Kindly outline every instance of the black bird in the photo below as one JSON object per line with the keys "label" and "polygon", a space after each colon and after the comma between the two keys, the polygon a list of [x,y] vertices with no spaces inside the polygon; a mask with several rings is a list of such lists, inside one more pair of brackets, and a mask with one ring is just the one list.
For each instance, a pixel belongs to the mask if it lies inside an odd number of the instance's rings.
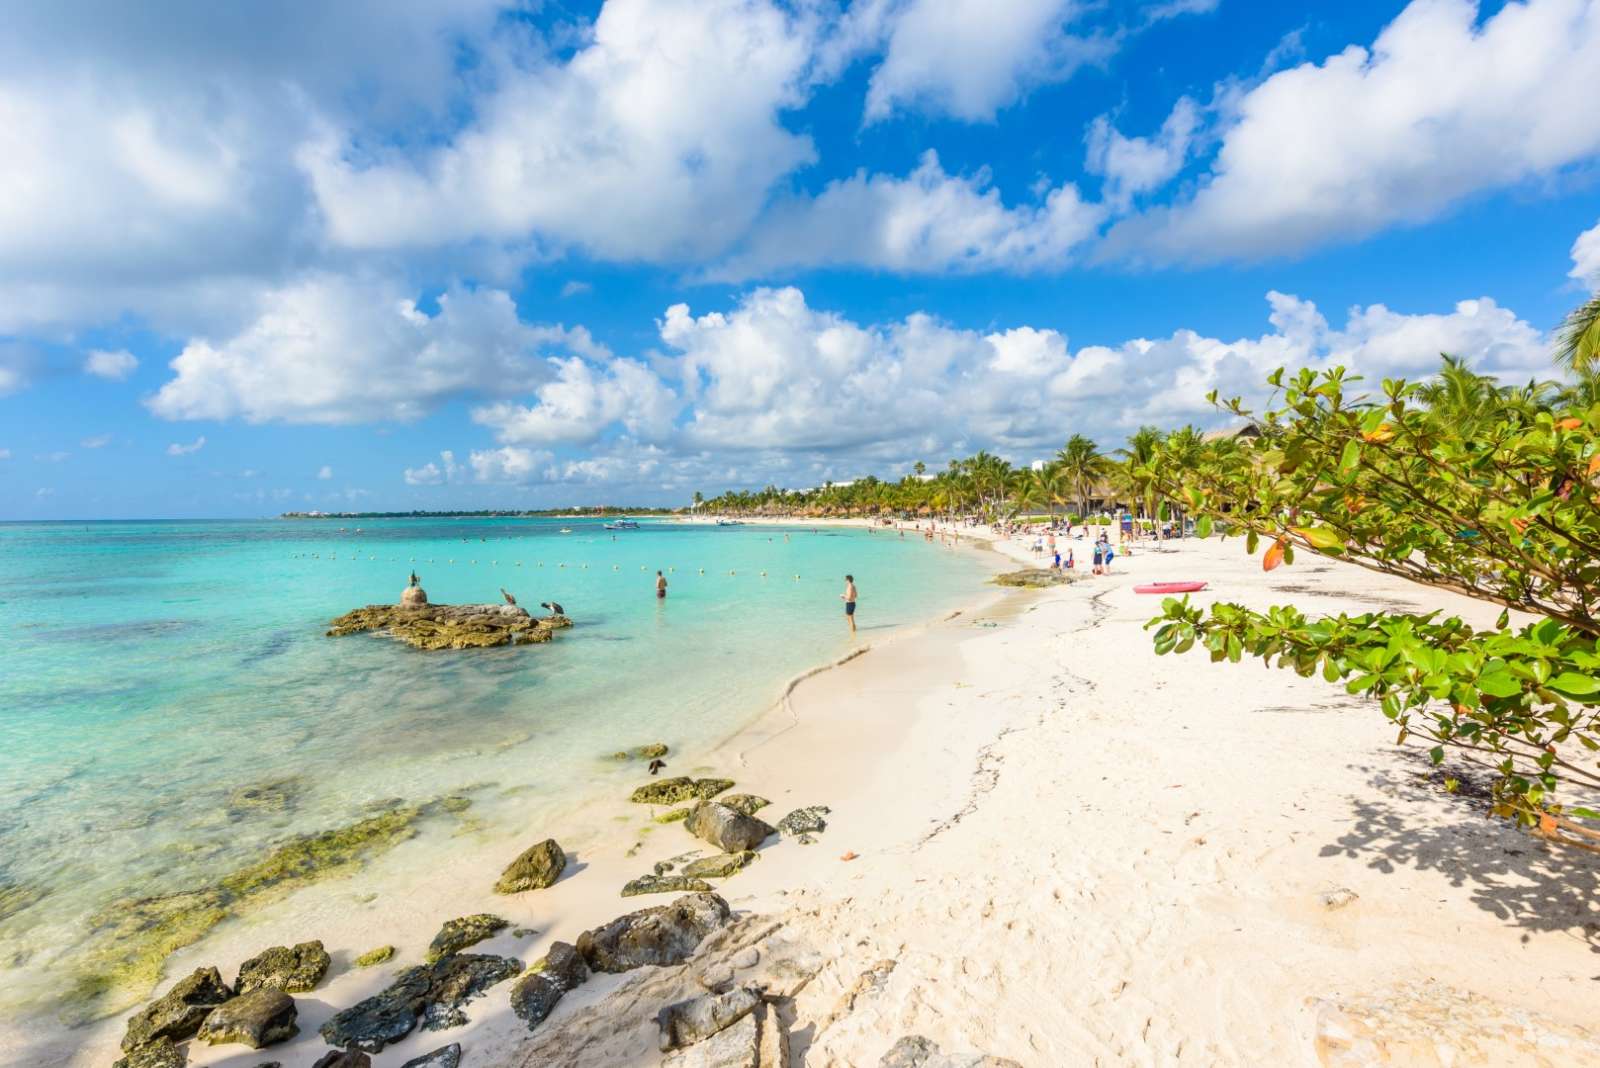
{"label": "black bird", "polygon": [[665,760],[657,759],[653,759],[648,766],[650,774],[653,776],[657,774],[659,770],[666,766]]}
{"label": "black bird", "polygon": [[413,570],[410,575],[410,580],[409,585],[413,587],[418,586],[420,581],[418,576]]}
{"label": "black bird", "polygon": [[541,607],[548,609],[554,617],[564,615],[564,609],[558,602],[541,602]]}
{"label": "black bird", "polygon": [[516,606],[517,603],[515,598],[502,587],[500,591],[507,604],[511,606]]}

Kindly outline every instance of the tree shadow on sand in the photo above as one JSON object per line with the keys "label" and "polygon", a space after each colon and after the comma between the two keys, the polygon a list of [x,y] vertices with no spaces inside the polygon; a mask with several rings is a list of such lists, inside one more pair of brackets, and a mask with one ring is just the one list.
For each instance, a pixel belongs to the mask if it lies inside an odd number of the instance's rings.
{"label": "tree shadow on sand", "polygon": [[[1365,860],[1368,867],[1388,874],[1402,868],[1438,872],[1455,887],[1469,887],[1473,903],[1488,913],[1527,932],[1560,932],[1582,939],[1593,952],[1600,953],[1600,856],[1547,843],[1489,815],[1486,780],[1462,768],[1433,768],[1422,754],[1406,753],[1407,766],[1376,772],[1371,781],[1383,796],[1354,801],[1355,824],[1333,842],[1321,848],[1320,855]],[[1445,793],[1442,782],[1449,775],[1461,783],[1456,794]],[[1420,814],[1443,807],[1446,819],[1423,821]]]}

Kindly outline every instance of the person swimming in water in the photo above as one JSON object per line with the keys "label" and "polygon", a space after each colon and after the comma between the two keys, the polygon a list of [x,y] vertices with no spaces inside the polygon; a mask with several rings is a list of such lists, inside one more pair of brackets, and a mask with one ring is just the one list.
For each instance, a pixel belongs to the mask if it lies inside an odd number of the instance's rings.
{"label": "person swimming in water", "polygon": [[849,628],[853,635],[856,631],[855,615],[858,592],[852,575],[846,574],[845,579],[845,585],[844,592],[840,595],[844,602],[844,609]]}

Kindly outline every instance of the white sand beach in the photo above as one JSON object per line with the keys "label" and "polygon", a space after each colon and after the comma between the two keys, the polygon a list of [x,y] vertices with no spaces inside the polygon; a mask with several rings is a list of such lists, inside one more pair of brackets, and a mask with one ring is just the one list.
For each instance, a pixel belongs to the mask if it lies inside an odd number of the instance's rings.
{"label": "white sand beach", "polygon": [[[1118,558],[1115,574],[1050,589],[985,592],[969,611],[894,637],[800,682],[779,706],[712,752],[675,754],[670,774],[722,775],[773,803],[759,814],[772,822],[798,805],[828,805],[827,827],[811,845],[774,837],[754,865],[716,887],[739,918],[683,965],[592,977],[531,1034],[509,1009],[504,985],[469,1005],[467,1027],[412,1035],[372,1058],[385,1068],[459,1041],[467,1066],[712,1064],[657,1052],[656,1011],[728,978],[764,984],[777,999],[762,1065],[874,1066],[902,1036],[922,1035],[950,1054],[984,1054],[1026,1065],[1600,1065],[1600,1030],[1593,1031],[1600,866],[1492,822],[1470,794],[1446,795],[1419,750],[1397,747],[1378,710],[1335,686],[1251,663],[1211,665],[1203,655],[1157,658],[1144,627],[1159,601],[1132,591],[1138,581],[1201,578],[1211,585],[1198,599],[1226,598],[1257,606],[1292,601],[1313,612],[1440,608],[1486,622],[1495,610],[1315,557],[1266,575],[1238,542],[1209,540]],[[320,936],[335,958],[328,982],[299,999],[301,1038],[263,1053],[191,1043],[191,1063],[249,1068],[268,1059],[299,1068],[328,1051],[315,1030],[329,1015],[382,987],[394,967],[353,970],[352,957],[392,941],[400,964],[415,963],[443,919],[484,910],[537,933],[504,932],[476,949],[536,961],[552,942],[676,895],[618,898],[621,883],[699,844],[679,826],[651,823],[651,810],[620,796],[562,827],[529,827],[529,843],[553,834],[578,860],[553,888],[502,898],[490,893],[506,852],[463,846],[460,862],[427,878],[405,902],[358,903],[365,883],[385,879],[382,861],[364,875],[315,887],[241,931],[227,930],[170,962],[169,978],[213,962],[226,975],[262,945]],[[118,1032],[106,1027],[72,1063],[109,1064]],[[873,591],[864,586],[859,619],[870,635]],[[1031,562],[1021,545],[996,548]]]}

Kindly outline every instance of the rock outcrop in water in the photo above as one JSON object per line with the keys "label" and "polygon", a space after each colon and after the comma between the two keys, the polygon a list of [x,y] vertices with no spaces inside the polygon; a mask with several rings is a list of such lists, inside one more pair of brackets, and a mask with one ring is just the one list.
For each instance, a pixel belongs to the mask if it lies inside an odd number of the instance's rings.
{"label": "rock outcrop in water", "polygon": [[421,605],[372,605],[352,611],[332,621],[326,635],[334,637],[366,632],[385,634],[423,650],[483,648],[550,641],[556,631],[572,625],[566,616],[534,617],[524,608],[507,604]]}
{"label": "rock outcrop in water", "polygon": [[84,1013],[108,994],[134,992],[141,996],[158,982],[166,959],[177,950],[198,941],[223,919],[322,879],[350,873],[374,855],[413,836],[421,808],[400,806],[345,826],[289,839],[255,862],[231,872],[216,885],[149,898],[126,899],[112,903],[90,918],[92,932],[87,947],[74,965],[74,1011]]}

